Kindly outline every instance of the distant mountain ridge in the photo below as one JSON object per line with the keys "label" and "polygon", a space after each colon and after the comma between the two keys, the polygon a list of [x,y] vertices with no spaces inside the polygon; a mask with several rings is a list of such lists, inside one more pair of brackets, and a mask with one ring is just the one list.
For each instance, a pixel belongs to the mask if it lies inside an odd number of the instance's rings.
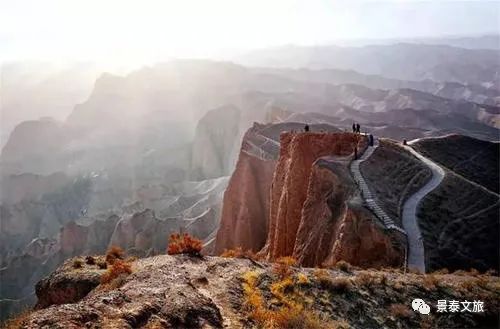
{"label": "distant mountain ridge", "polygon": [[314,47],[298,46],[285,46],[252,51],[234,60],[245,65],[254,66],[299,68],[322,69],[350,69],[366,74],[381,75],[390,78],[406,80],[424,80],[429,79],[440,82],[456,82],[470,84],[482,84],[490,86],[500,87],[500,64],[498,60],[500,51],[491,49],[466,49],[442,45],[431,45],[404,43],[390,45],[377,45],[358,47],[318,46]]}

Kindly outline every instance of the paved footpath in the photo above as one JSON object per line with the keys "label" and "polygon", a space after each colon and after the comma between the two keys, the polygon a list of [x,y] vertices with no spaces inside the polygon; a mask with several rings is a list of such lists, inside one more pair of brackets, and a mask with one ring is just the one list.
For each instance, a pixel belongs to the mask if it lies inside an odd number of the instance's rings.
{"label": "paved footpath", "polygon": [[402,223],[404,228],[407,233],[408,247],[408,268],[418,270],[422,273],[425,273],[425,257],[423,241],[420,230],[418,226],[418,219],[416,215],[418,205],[426,195],[435,189],[442,181],[445,174],[443,169],[433,161],[425,157],[409,146],[404,146],[404,148],[421,161],[432,171],[432,177],[430,181],[425,184],[422,188],[408,198],[403,206],[402,217]]}
{"label": "paved footpath", "polygon": [[373,153],[379,144],[378,140],[374,137],[374,146],[368,146],[367,148],[361,157],[351,162],[350,170],[353,177],[360,189],[367,206],[381,221],[387,229],[391,229],[396,230],[406,235],[406,233],[401,227],[397,226],[394,222],[380,206],[377,201],[374,197],[369,188],[364,178],[361,173],[360,168],[360,164],[368,159]]}

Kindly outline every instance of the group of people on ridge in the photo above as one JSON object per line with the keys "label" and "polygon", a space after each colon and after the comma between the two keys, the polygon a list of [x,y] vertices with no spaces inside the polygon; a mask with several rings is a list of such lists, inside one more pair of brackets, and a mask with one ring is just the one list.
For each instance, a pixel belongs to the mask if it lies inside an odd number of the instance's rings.
{"label": "group of people on ridge", "polygon": [[352,132],[355,133],[360,133],[360,124],[358,123],[353,123],[352,128]]}

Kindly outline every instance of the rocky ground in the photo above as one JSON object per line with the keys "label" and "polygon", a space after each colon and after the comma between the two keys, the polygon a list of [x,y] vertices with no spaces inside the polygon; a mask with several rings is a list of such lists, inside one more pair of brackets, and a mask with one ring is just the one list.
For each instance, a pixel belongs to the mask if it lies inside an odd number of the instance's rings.
{"label": "rocky ground", "polygon": [[[298,268],[293,266],[293,261],[285,259],[278,264],[238,258],[175,256],[162,255],[138,260],[130,260],[132,271],[130,275],[123,274],[105,284],[100,284],[101,277],[107,270],[98,268],[103,258],[94,257],[95,264],[87,264],[85,258],[69,260],[55,272],[37,285],[38,310],[27,313],[8,324],[7,328],[299,328],[442,328],[498,327],[500,282],[498,277],[469,272],[456,272],[452,274],[404,274],[395,270],[359,270],[343,262],[330,269]],[[437,300],[444,299],[462,301],[482,300],[485,312],[436,313]],[[431,306],[431,314],[425,315],[414,312],[410,306],[413,298],[422,298]]]}
{"label": "rocky ground", "polygon": [[412,147],[427,157],[438,163],[444,167],[458,174],[467,179],[484,187],[493,192],[498,194],[500,189],[499,178],[500,174],[498,170],[500,159],[500,144],[497,142],[490,142],[462,135],[452,134],[446,136],[435,138],[427,138],[421,139],[412,144]]}

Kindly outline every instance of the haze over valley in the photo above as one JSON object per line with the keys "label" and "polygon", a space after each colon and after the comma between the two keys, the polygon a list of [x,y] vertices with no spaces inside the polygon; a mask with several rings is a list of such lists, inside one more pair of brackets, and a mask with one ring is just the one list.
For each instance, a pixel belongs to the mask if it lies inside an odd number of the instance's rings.
{"label": "haze over valley", "polygon": [[[23,327],[106,325],[139,327],[161,323],[161,327],[265,327],[270,324],[244,312],[245,285],[254,274],[269,285],[274,278],[271,264],[293,256],[294,271],[309,278],[314,297],[323,294],[324,284],[315,285],[312,267],[328,268],[333,273],[349,262],[351,294],[363,294],[367,287],[357,283],[364,270],[375,269],[391,280],[404,280],[410,295],[425,293],[420,282],[438,270],[444,282],[461,283],[470,274],[446,274],[444,270],[489,272],[475,289],[447,289],[448,298],[474,298],[474,293],[497,293],[499,258],[500,60],[499,7],[493,3],[415,2],[332,4],[314,0],[309,7],[296,1],[236,6],[221,0],[210,4],[147,1],[144,7],[127,2],[98,5],[93,2],[71,6],[53,1],[43,6],[27,0],[28,10],[6,5],[6,13],[38,22],[47,47],[38,47],[37,33],[0,13],[6,32],[0,32],[0,148],[0,322],[36,305],[36,310],[25,319]],[[372,309],[353,317],[354,299],[347,291],[339,301],[327,293],[324,307],[313,301],[308,307],[317,319],[342,322],[354,328],[409,328],[423,325],[416,316],[378,320]],[[132,275],[104,288],[101,258],[109,270],[114,264],[102,255],[115,246],[131,257]],[[432,319],[431,324],[456,327],[467,323],[472,327],[498,325],[498,298],[492,297],[484,317]],[[186,233],[200,241],[204,257],[166,256],[171,234]],[[159,279],[166,294],[194,289],[176,306],[153,293]],[[385,293],[395,298],[392,304],[403,303],[398,289],[375,293],[375,287],[367,294],[378,300]],[[428,21],[428,27],[417,28],[404,24],[405,18],[413,22]],[[215,257],[247,252],[242,260]],[[393,21],[377,25],[384,15],[393,15]],[[271,296],[267,286],[260,286],[264,299]],[[36,8],[48,22],[32,16]],[[443,14],[455,13],[455,18],[437,19]],[[67,31],[58,30],[61,23],[67,23]],[[88,29],[81,26],[95,16]],[[433,290],[432,299],[443,297]]]}

